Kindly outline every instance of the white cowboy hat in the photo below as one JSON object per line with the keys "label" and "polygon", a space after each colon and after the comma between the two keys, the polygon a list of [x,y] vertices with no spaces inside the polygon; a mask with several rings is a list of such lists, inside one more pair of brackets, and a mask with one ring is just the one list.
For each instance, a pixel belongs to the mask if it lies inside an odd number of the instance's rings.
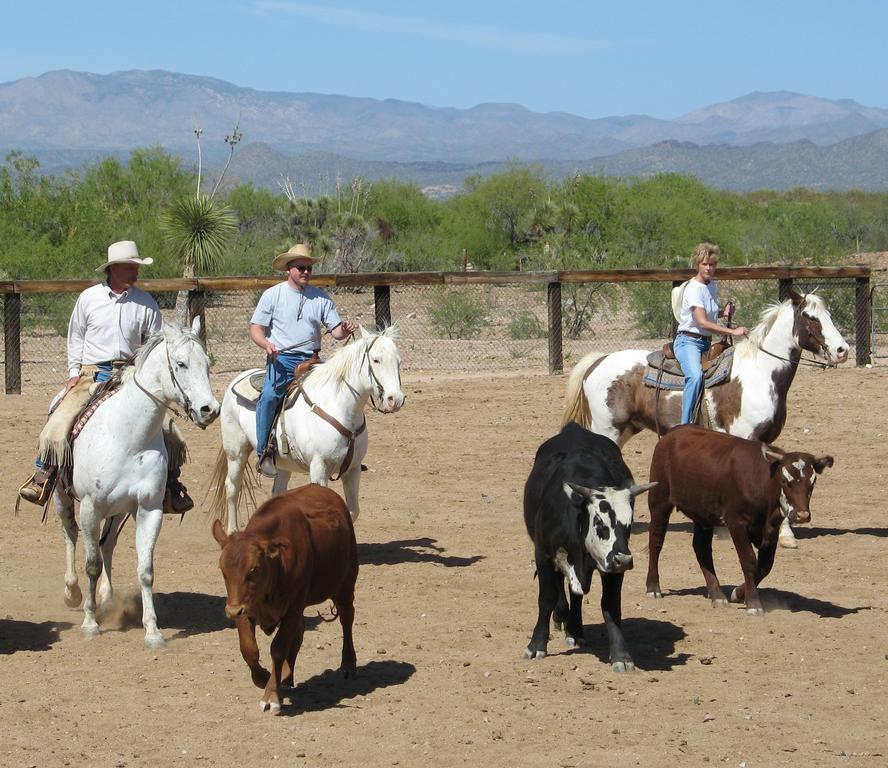
{"label": "white cowboy hat", "polygon": [[140,258],[136,244],[132,241],[120,241],[112,244],[108,247],[107,254],[107,262],[98,267],[95,271],[100,272],[115,264],[126,264],[149,265],[153,263],[153,258],[149,257],[144,258]]}
{"label": "white cowboy hat", "polygon": [[307,260],[315,263],[321,259],[312,255],[312,249],[310,245],[305,243],[297,243],[291,247],[288,251],[275,257],[272,263],[272,268],[277,271],[286,272],[288,262],[295,260]]}
{"label": "white cowboy hat", "polygon": [[688,280],[677,286],[672,289],[671,299],[672,311],[675,321],[681,323],[681,312],[683,300],[683,296],[690,280]]}

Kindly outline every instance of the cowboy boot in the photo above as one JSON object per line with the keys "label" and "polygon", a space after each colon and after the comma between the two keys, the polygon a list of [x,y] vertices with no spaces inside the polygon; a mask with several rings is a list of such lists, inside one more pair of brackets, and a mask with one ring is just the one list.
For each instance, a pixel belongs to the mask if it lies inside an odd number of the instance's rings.
{"label": "cowboy boot", "polygon": [[22,499],[39,506],[45,506],[51,495],[55,485],[56,471],[55,467],[44,467],[36,470],[26,482],[19,488],[19,495]]}
{"label": "cowboy boot", "polygon": [[187,494],[187,489],[179,480],[176,476],[168,475],[167,485],[164,502],[164,513],[173,514],[183,514],[194,507],[194,500]]}
{"label": "cowboy boot", "polygon": [[268,448],[259,458],[256,467],[257,472],[266,477],[273,478],[277,478],[277,471],[275,461],[275,452],[273,448]]}

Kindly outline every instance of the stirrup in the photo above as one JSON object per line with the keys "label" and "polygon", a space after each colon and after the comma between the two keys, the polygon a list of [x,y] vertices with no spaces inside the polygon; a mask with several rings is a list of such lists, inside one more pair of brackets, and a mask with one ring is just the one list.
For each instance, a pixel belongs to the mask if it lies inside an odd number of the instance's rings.
{"label": "stirrup", "polygon": [[179,481],[172,477],[168,482],[164,497],[163,514],[183,514],[194,507],[194,502],[187,492],[187,488]]}
{"label": "stirrup", "polygon": [[270,450],[262,454],[256,465],[256,471],[263,476],[271,478],[276,478],[278,473],[276,468],[274,451]]}
{"label": "stirrup", "polygon": [[37,471],[33,472],[26,482],[20,486],[18,494],[21,499],[42,507],[46,506],[53,492],[57,473],[55,469],[46,473],[46,478],[42,484],[37,479]]}

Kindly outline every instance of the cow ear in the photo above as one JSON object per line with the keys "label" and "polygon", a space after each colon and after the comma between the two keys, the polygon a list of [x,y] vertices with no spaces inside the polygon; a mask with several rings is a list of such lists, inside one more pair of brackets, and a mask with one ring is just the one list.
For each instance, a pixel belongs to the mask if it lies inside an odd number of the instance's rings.
{"label": "cow ear", "polygon": [[584,506],[589,501],[588,490],[583,487],[568,481],[563,482],[563,489],[565,494],[572,503],[578,506]]}
{"label": "cow ear", "polygon": [[214,538],[219,544],[221,548],[225,547],[229,539],[228,535],[225,531],[221,521],[216,519],[212,527],[212,533]]}
{"label": "cow ear", "polygon": [[834,462],[833,456],[828,455],[827,455],[815,460],[813,465],[816,473],[820,474],[827,468],[833,466]]}
{"label": "cow ear", "polygon": [[273,541],[267,543],[264,548],[267,556],[271,559],[279,557],[282,551],[288,548],[288,545],[286,541]]}

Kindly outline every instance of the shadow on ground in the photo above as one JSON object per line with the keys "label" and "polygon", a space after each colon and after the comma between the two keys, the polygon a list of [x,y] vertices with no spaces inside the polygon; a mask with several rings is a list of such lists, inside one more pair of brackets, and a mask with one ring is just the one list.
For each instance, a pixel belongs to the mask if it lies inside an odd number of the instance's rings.
{"label": "shadow on ground", "polygon": [[72,628],[74,624],[67,622],[40,622],[20,621],[9,618],[0,619],[0,655],[7,655],[22,651],[45,651],[50,649],[52,645],[59,641],[61,632]]}
{"label": "shadow on ground", "polygon": [[[811,613],[821,618],[840,618],[867,610],[871,610],[872,606],[845,607],[828,601],[803,596],[796,593],[764,586],[759,588],[759,593],[765,612],[778,611],[803,612]],[[664,601],[668,602],[669,596],[693,596],[699,598],[702,610],[709,609],[711,604],[705,587],[664,590]],[[726,596],[730,596],[735,586],[722,584]],[[727,609],[743,609],[744,605],[731,603]]]}
{"label": "shadow on ground", "polygon": [[460,567],[472,565],[483,559],[484,555],[476,555],[465,557],[446,555],[444,548],[437,545],[437,540],[427,537],[380,543],[362,543],[358,545],[359,565],[390,565],[404,563],[430,563],[447,567]]}
{"label": "shadow on ground", "polygon": [[339,670],[328,670],[305,681],[297,684],[295,688],[286,692],[284,698],[291,703],[282,709],[282,715],[293,716],[306,712],[314,712],[334,708],[349,706],[348,700],[367,695],[378,689],[404,684],[416,671],[415,666],[409,663],[391,660],[370,662],[358,667],[356,678],[345,679]]}

